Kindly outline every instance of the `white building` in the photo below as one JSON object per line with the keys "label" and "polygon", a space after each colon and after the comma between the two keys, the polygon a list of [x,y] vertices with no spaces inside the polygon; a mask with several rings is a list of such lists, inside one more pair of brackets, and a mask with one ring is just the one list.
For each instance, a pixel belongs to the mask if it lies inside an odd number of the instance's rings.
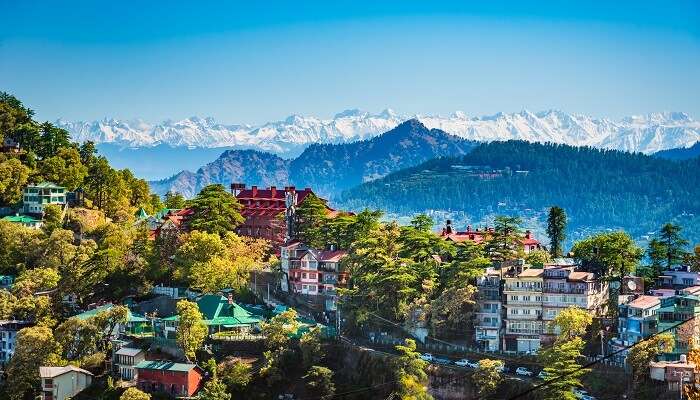
{"label": "white building", "polygon": [[122,347],[114,353],[114,363],[117,368],[120,377],[124,380],[129,381],[137,379],[137,371],[134,366],[145,360],[145,353],[142,349],[126,347]]}
{"label": "white building", "polygon": [[34,325],[28,321],[10,320],[2,320],[0,323],[0,365],[4,365],[8,363],[14,354],[17,333],[22,329]]}
{"label": "white building", "polygon": [[538,350],[540,346],[540,336],[544,331],[542,316],[543,304],[542,306],[543,269],[528,268],[514,276],[505,277],[503,292],[505,300],[505,327],[503,349],[510,351],[527,352],[533,352]]}
{"label": "white building", "polygon": [[24,189],[23,198],[23,212],[30,214],[42,214],[47,204],[54,204],[64,206],[66,203],[66,188],[57,185],[50,182],[43,182],[37,185],[29,185]]}
{"label": "white building", "polygon": [[475,325],[475,341],[485,350],[500,350],[502,331],[502,302],[500,290],[501,281],[499,273],[490,267],[483,276],[477,278],[477,284],[478,294],[476,302],[477,306]]}
{"label": "white building", "polygon": [[39,373],[41,380],[42,400],[65,400],[74,396],[89,386],[92,382],[93,374],[80,368],[70,365],[63,367],[39,367]]}

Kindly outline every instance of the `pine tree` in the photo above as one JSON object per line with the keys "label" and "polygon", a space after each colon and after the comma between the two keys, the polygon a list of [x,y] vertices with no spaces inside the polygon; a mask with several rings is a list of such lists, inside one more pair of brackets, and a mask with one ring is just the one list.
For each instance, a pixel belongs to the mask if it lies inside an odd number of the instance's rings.
{"label": "pine tree", "polygon": [[550,207],[547,223],[547,234],[550,240],[550,253],[554,258],[563,256],[563,243],[566,238],[567,215],[563,208],[556,206]]}

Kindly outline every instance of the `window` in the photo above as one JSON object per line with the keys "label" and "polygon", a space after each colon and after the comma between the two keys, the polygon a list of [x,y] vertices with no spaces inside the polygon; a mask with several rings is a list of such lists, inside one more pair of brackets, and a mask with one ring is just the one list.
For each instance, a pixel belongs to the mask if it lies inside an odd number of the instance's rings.
{"label": "window", "polygon": [[310,273],[309,276],[310,279],[315,279],[317,278],[316,273]]}

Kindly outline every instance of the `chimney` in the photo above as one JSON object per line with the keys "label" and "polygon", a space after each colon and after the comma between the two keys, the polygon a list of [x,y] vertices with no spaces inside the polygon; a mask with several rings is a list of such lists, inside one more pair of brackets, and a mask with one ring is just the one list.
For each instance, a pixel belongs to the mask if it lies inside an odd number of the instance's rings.
{"label": "chimney", "polygon": [[270,189],[271,193],[271,197],[274,198],[276,195],[277,191],[276,186],[271,186]]}
{"label": "chimney", "polygon": [[230,291],[227,295],[227,300],[229,305],[233,305],[233,295]]}
{"label": "chimney", "polygon": [[682,364],[686,364],[687,362],[687,355],[685,354],[681,354],[680,357],[680,363]]}
{"label": "chimney", "polygon": [[448,219],[447,221],[446,219],[446,226],[444,230],[445,234],[450,235],[448,234],[452,234],[452,225],[451,227],[452,221]]}
{"label": "chimney", "polygon": [[252,192],[252,196],[255,197],[257,196],[258,190],[257,186],[253,185],[251,188]]}
{"label": "chimney", "polygon": [[311,188],[309,187],[306,187],[305,186],[304,191],[308,192],[311,192]]}
{"label": "chimney", "polygon": [[525,234],[525,238],[527,239],[531,239],[531,232],[530,230],[526,230]]}
{"label": "chimney", "polygon": [[466,230],[467,232],[471,232],[472,227],[470,226],[472,225],[468,225]]}

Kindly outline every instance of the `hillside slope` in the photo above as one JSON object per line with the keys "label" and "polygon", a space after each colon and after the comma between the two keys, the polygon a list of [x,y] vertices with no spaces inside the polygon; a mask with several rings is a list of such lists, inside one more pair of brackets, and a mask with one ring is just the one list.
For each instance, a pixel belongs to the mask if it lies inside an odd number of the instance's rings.
{"label": "hillside slope", "polygon": [[341,205],[352,208],[375,207],[402,214],[431,210],[463,211],[476,221],[495,213],[524,213],[530,211],[542,218],[546,208],[552,205],[563,206],[569,214],[571,230],[624,228],[638,237],[656,229],[663,223],[676,218],[688,221],[687,226],[700,241],[700,229],[697,217],[700,213],[700,160],[673,162],[644,155],[560,145],[533,144],[520,141],[482,143],[466,156],[432,160],[420,165],[391,174],[381,179],[358,186],[343,193],[340,200]]}
{"label": "hillside slope", "polygon": [[232,182],[243,182],[249,185],[267,186],[271,185],[284,186],[290,183],[300,187],[313,187],[315,192],[323,196],[331,197],[348,188],[386,175],[394,171],[419,164],[434,157],[463,155],[470,151],[476,144],[436,129],[430,130],[416,120],[409,120],[391,130],[369,140],[343,144],[311,145],[295,160],[285,160],[273,154],[249,150],[230,150],[225,152],[216,160],[199,169],[196,173],[184,171],[164,180],[152,182],[151,186],[160,194],[170,190],[179,192],[190,198],[207,184],[218,183],[228,185]]}

